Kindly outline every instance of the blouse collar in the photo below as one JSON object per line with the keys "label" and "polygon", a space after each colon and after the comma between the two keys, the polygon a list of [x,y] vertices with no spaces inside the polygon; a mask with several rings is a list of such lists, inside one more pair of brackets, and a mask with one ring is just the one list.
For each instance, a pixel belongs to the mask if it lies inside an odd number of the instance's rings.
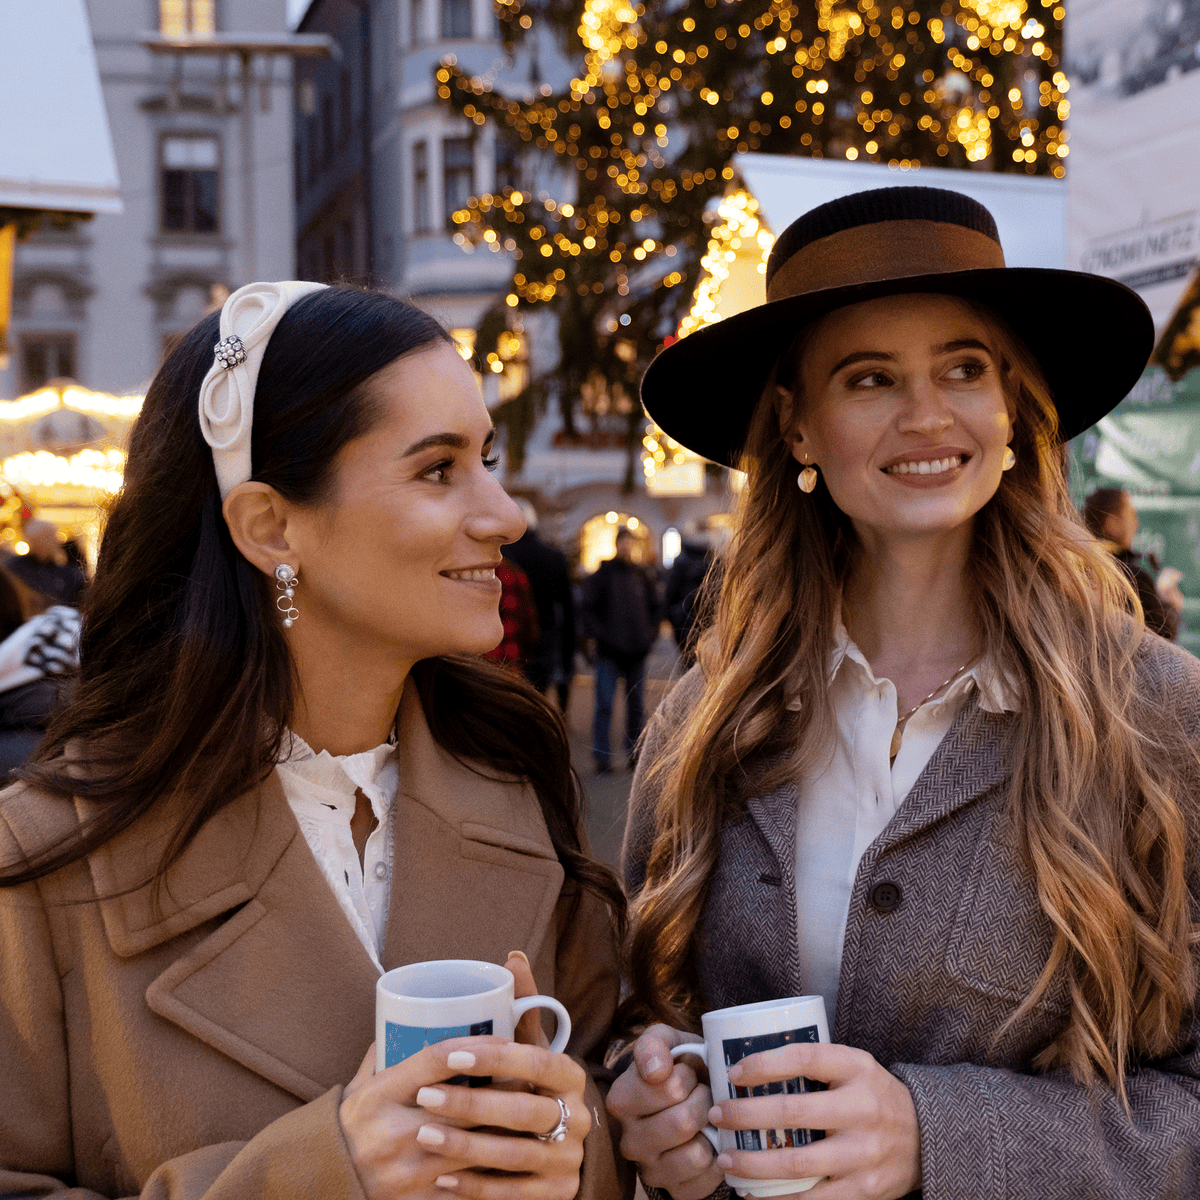
{"label": "blouse collar", "polygon": [[394,731],[386,742],[372,749],[348,755],[331,755],[326,751],[316,752],[294,731],[286,730],[282,741],[278,766],[288,775],[303,780],[324,792],[334,794],[353,803],[356,790],[361,789],[370,797],[372,792],[381,791],[394,795],[396,782],[396,737]]}
{"label": "blouse collar", "polygon": [[[979,705],[983,710],[995,713],[1018,712],[1020,708],[1019,691],[1012,673],[985,656],[960,675],[942,699],[949,701],[973,688],[977,691]],[[864,671],[872,684],[879,684],[866,658],[850,636],[839,615],[834,629],[834,646],[831,653],[828,678],[831,685],[847,661],[854,663]],[[786,707],[795,712],[802,707],[802,701],[794,689],[789,687]]]}

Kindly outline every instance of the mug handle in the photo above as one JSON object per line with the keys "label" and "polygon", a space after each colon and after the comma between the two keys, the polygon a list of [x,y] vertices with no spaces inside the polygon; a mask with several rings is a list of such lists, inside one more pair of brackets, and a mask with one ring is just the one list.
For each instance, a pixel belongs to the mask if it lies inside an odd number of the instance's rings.
{"label": "mug handle", "polygon": [[[673,1047],[670,1052],[673,1060],[686,1053],[690,1053],[701,1059],[708,1067],[707,1048],[706,1043],[700,1042],[698,1043],[687,1043]],[[709,1123],[698,1131],[705,1136],[712,1146],[716,1154],[720,1154],[719,1131]]]}
{"label": "mug handle", "polygon": [[515,1000],[513,1006],[514,1026],[526,1012],[536,1008],[547,1008],[556,1014],[556,1031],[549,1048],[552,1053],[561,1053],[565,1050],[572,1028],[571,1018],[563,1005],[552,997],[541,995],[534,995]]}

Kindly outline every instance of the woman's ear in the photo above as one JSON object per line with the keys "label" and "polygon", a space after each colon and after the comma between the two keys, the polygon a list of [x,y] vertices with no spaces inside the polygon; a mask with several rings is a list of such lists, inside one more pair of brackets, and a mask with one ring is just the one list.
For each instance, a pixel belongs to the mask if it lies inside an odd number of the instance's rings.
{"label": "woman's ear", "polygon": [[227,495],[222,506],[222,512],[234,544],[246,560],[269,576],[273,576],[275,567],[282,562],[288,562],[299,574],[300,566],[294,559],[294,549],[289,543],[287,533],[287,504],[275,489],[261,482],[249,481],[236,485]]}
{"label": "woman's ear", "polygon": [[791,390],[781,385],[775,384],[775,407],[779,431],[784,441],[790,442],[795,435],[794,427],[796,414],[795,396]]}
{"label": "woman's ear", "polygon": [[793,457],[807,465],[807,460],[810,455],[799,426],[799,415],[795,392],[780,385],[776,385],[778,418],[781,438],[788,447]]}
{"label": "woman's ear", "polygon": [[805,466],[812,466],[817,465],[813,460],[808,444],[802,436],[796,434],[790,443],[790,451],[793,458]]}

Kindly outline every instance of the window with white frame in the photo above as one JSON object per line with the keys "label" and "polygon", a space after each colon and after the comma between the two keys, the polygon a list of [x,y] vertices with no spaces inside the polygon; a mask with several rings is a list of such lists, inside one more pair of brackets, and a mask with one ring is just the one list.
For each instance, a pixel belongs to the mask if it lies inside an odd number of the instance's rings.
{"label": "window with white frame", "polygon": [[163,34],[175,36],[183,35],[200,36],[211,36],[215,31],[215,0],[159,0],[159,28]]}
{"label": "window with white frame", "polygon": [[216,135],[167,135],[160,140],[160,179],[161,213],[160,226],[163,232],[178,233],[216,233],[219,229],[219,171],[220,149]]}
{"label": "window with white frame", "polygon": [[441,35],[444,40],[472,38],[472,0],[441,0]]}
{"label": "window with white frame", "polygon": [[428,156],[428,143],[422,140],[414,143],[412,148],[414,233],[424,233],[431,231],[433,226]]}
{"label": "window with white frame", "polygon": [[465,208],[475,190],[474,175],[474,143],[471,137],[444,138],[442,145],[443,211],[445,228],[451,229],[455,227],[452,217],[455,211]]}
{"label": "window with white frame", "polygon": [[69,332],[29,333],[20,335],[19,342],[21,386],[24,392],[31,392],[41,387],[50,380],[57,378],[76,378],[76,334]]}

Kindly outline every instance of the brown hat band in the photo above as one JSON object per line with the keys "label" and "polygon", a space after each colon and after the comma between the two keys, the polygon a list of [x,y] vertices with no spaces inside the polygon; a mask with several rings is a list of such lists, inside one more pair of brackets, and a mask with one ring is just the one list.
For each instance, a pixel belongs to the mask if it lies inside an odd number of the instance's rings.
{"label": "brown hat band", "polygon": [[767,302],[821,290],[914,276],[970,270],[1003,268],[1005,264],[1000,244],[982,232],[948,222],[915,219],[882,221],[842,230],[811,242],[792,254],[774,274],[767,288]]}

